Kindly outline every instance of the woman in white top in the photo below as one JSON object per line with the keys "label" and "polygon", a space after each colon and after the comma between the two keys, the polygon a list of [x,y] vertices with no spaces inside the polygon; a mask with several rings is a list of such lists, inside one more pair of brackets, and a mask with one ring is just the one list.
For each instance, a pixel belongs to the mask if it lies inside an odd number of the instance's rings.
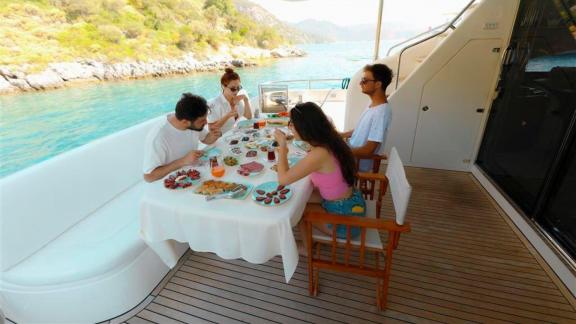
{"label": "woman in white top", "polygon": [[209,103],[210,111],[208,115],[208,123],[211,128],[220,128],[222,133],[224,133],[233,128],[235,122],[241,115],[247,119],[251,119],[252,115],[250,103],[245,91],[242,91],[241,81],[239,75],[231,68],[226,68],[224,73],[221,78],[222,94],[215,98],[211,99]]}

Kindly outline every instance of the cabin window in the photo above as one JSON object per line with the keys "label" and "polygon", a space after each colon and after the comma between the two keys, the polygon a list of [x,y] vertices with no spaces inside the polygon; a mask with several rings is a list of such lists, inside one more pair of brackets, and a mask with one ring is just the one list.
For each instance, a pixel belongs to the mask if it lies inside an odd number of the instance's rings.
{"label": "cabin window", "polygon": [[556,0],[552,1],[522,0],[510,44],[505,57],[499,84],[499,93],[492,105],[477,163],[492,180],[529,219],[538,224],[568,252],[576,259],[576,75],[576,0]]}

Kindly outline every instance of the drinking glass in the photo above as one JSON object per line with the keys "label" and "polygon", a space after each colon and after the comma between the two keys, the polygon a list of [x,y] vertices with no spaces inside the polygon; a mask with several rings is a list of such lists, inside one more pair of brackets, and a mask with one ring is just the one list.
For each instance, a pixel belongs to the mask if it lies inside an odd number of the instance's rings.
{"label": "drinking glass", "polygon": [[218,163],[217,156],[212,156],[211,158],[210,156],[209,162],[210,160],[210,165],[209,163],[210,168],[213,168],[218,166],[219,165]]}
{"label": "drinking glass", "polygon": [[211,168],[211,173],[213,176],[218,178],[223,176],[225,174],[225,170],[224,166],[216,166]]}
{"label": "drinking glass", "polygon": [[268,146],[268,153],[267,157],[269,162],[274,162],[276,159],[275,155],[275,151],[274,147],[270,146],[269,148]]}

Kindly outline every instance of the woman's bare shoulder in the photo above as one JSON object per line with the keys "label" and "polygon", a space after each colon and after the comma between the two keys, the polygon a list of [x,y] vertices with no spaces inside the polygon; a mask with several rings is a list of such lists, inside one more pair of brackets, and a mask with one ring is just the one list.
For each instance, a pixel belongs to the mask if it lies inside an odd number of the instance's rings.
{"label": "woman's bare shoulder", "polygon": [[331,156],[331,154],[329,150],[323,147],[314,147],[308,154],[310,157],[317,161],[321,161],[326,160]]}

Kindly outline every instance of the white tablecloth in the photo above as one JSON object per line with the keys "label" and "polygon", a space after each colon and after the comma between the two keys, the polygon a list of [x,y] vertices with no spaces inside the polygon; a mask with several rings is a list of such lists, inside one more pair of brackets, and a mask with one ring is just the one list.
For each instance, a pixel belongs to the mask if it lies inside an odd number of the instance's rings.
{"label": "white tablecloth", "polygon": [[[307,177],[291,185],[293,196],[281,206],[260,206],[251,199],[252,192],[244,200],[228,199],[220,199],[207,202],[205,196],[193,193],[199,184],[183,190],[170,190],[165,188],[161,180],[148,184],[141,205],[141,237],[163,260],[171,268],[175,266],[179,256],[172,240],[188,243],[193,251],[212,252],[225,259],[241,258],[252,263],[263,263],[278,255],[282,256],[285,276],[287,283],[295,271],[298,261],[298,253],[292,229],[299,221],[313,188],[311,183]],[[226,166],[226,173],[220,180],[258,185],[265,182],[277,180],[277,174],[269,168],[274,164],[266,161],[267,154],[258,150],[258,158],[245,158],[246,147],[242,146],[243,154],[238,157],[241,163],[256,161],[265,165],[265,171],[258,175],[250,177],[241,176],[235,172],[238,166],[230,167]],[[218,142],[216,146],[222,150],[222,156],[231,155],[226,134]],[[199,167],[191,167],[201,171],[202,181],[213,178],[207,164]],[[298,151],[298,148],[290,146],[290,152]]]}

